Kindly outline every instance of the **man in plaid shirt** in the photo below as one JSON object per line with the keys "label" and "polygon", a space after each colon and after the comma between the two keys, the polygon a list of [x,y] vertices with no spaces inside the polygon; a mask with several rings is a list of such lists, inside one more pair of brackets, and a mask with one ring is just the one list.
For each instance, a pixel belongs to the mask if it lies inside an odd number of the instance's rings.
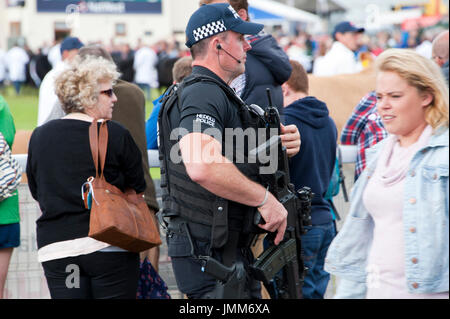
{"label": "man in plaid shirt", "polygon": [[375,92],[373,91],[364,96],[355,108],[352,114],[341,133],[341,145],[358,145],[358,150],[357,159],[355,167],[355,182],[366,166],[365,149],[369,148],[385,138],[388,134],[377,111],[376,105],[377,101]]}

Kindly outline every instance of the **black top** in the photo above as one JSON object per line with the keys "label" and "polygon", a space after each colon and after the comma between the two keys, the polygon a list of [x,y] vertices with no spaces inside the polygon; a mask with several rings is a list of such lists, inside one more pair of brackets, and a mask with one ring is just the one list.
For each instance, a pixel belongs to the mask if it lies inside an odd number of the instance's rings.
{"label": "black top", "polygon": [[[180,127],[186,129],[188,133],[195,132],[201,132],[215,138],[221,143],[225,141],[225,128],[234,128],[243,127],[238,114],[238,105],[231,101],[220,87],[212,82],[197,82],[188,86],[182,91],[180,104],[182,105],[180,116]],[[195,66],[192,73],[210,76],[226,85],[226,83],[214,73],[203,67]],[[211,128],[216,128],[220,135],[214,134],[215,130],[211,130]]]}
{"label": "black top", "polygon": [[[225,140],[230,141],[227,133],[232,134],[232,130],[225,130],[228,129],[242,128],[242,123],[238,113],[239,107],[236,102],[229,99],[223,89],[211,82],[197,82],[188,86],[182,91],[180,104],[182,107],[180,114],[180,128],[185,129],[184,133],[199,132],[212,136],[222,144],[222,155],[226,154]],[[237,202],[229,201],[229,228],[232,230],[241,230],[244,217],[244,213],[248,211],[248,207]],[[213,72],[201,66],[194,66],[192,73],[210,76],[226,85],[226,83]],[[234,159],[227,156],[230,161]],[[246,172],[241,172],[245,175]]]}
{"label": "black top", "polygon": [[[49,122],[35,129],[30,140],[26,173],[31,194],[38,202],[43,215],[37,221],[37,238],[38,248],[56,242],[86,237],[89,230],[89,210],[85,210],[81,195],[81,186],[91,176],[95,176],[95,169],[91,153],[89,141],[89,122],[71,119],[57,119]],[[133,188],[139,193],[145,190],[145,183],[143,174],[141,154],[129,132],[117,122],[108,121],[108,144],[104,172],[106,180],[123,191],[126,188]]]}

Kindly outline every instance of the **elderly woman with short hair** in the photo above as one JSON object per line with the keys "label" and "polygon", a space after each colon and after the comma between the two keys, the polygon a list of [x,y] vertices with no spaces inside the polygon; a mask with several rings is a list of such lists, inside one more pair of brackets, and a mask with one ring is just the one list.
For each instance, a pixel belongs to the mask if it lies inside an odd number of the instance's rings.
{"label": "elderly woman with short hair", "polygon": [[439,298],[449,299],[449,91],[440,69],[434,62],[421,56],[414,51],[401,49],[390,49],[381,54],[376,61],[377,79],[376,83],[377,109],[390,136],[367,151],[367,166],[357,181],[352,192],[350,211],[341,230],[328,249],[325,269],[340,278],[336,298],[400,299]]}
{"label": "elderly woman with short hair", "polygon": [[[29,186],[32,195],[38,202],[43,214],[37,221],[38,260],[42,263],[50,292],[52,298],[136,298],[139,269],[139,254],[126,251],[88,237],[90,215],[89,210],[85,209],[80,190],[83,183],[91,176],[95,176],[95,168],[90,150],[89,135],[89,127],[94,119],[111,119],[113,107],[117,99],[112,89],[112,85],[119,75],[114,64],[104,59],[90,56],[82,60],[77,58],[72,65],[57,77],[55,90],[66,114],[64,118],[51,121],[35,129],[30,140],[27,167],[27,174]],[[121,189],[132,188],[139,193],[144,191],[145,185],[140,152],[129,132],[117,122],[107,121],[109,139],[104,172],[105,179],[113,185]]]}

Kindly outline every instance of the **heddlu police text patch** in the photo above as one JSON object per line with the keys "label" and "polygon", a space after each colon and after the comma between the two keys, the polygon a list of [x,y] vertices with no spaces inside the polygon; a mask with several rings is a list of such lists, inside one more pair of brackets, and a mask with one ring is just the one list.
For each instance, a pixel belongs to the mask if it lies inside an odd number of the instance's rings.
{"label": "heddlu police text patch", "polygon": [[212,127],[216,127],[215,126],[216,119],[214,117],[204,114],[196,114],[196,117],[195,121],[206,124],[207,125]]}

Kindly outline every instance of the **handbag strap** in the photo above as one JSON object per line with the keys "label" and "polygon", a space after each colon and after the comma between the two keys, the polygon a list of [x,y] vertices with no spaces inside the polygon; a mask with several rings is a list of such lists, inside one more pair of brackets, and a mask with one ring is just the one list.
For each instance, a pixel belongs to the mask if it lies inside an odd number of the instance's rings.
{"label": "handbag strap", "polygon": [[[94,119],[89,129],[89,133],[90,145],[92,156],[94,163],[96,171],[96,178],[104,178],[103,174],[106,156],[108,139],[108,131],[106,123],[108,121],[104,119],[100,125],[100,132],[98,135],[97,125],[98,119]],[[100,162],[100,175],[99,170],[98,166]]]}
{"label": "handbag strap", "polygon": [[[100,125],[99,135],[97,129],[97,123],[98,119],[94,119],[89,129],[89,134],[91,151],[95,166],[96,170],[96,178],[105,179],[103,174],[106,158],[108,139],[108,135],[107,120],[104,119]],[[127,196],[132,198],[136,202],[138,202],[138,197],[142,195],[137,193],[133,188],[129,188],[125,192]],[[98,166],[100,162],[100,175]]]}
{"label": "handbag strap", "polygon": [[108,140],[108,135],[107,120],[103,120],[103,121],[100,126],[100,134],[98,142],[99,144],[99,151],[100,163],[101,173],[100,177],[103,178],[104,175],[103,175],[106,157],[107,148]]}

